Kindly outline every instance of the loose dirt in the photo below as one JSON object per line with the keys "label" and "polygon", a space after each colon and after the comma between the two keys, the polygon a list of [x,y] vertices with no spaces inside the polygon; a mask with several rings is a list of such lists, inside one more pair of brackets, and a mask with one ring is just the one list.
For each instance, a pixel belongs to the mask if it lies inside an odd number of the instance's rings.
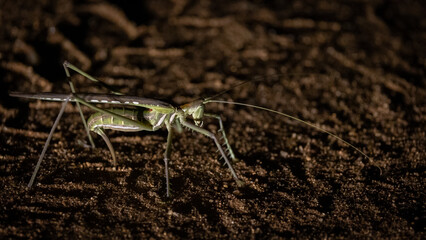
{"label": "loose dirt", "polygon": [[[421,1],[191,1],[44,1],[2,0],[0,4],[0,180],[2,188],[0,196],[0,238],[232,238],[416,238],[425,239],[425,145],[426,102],[425,59],[426,9]],[[203,97],[212,96],[245,80],[258,79],[228,91],[217,98],[263,106],[299,117],[335,133],[359,148],[369,156],[370,160],[334,138],[306,126],[270,113],[243,107],[211,103],[205,111],[221,115],[231,144],[239,160],[233,167],[246,186],[238,187],[216,152],[214,143],[205,137],[188,131],[175,135],[170,172],[172,198],[166,198],[163,159],[167,131],[128,133],[107,131],[119,159],[119,168],[112,168],[110,153],[101,138],[93,134],[97,148],[88,148],[84,128],[76,108],[69,104],[54,136],[33,188],[26,187],[53,122],[60,109],[60,103],[18,99],[8,96],[9,91],[70,93],[61,64],[66,60],[127,94],[159,99],[178,105]],[[73,80],[79,92],[108,92],[73,72]],[[213,119],[205,119],[204,127],[215,133],[219,124]],[[86,118],[94,111],[84,108]]]}

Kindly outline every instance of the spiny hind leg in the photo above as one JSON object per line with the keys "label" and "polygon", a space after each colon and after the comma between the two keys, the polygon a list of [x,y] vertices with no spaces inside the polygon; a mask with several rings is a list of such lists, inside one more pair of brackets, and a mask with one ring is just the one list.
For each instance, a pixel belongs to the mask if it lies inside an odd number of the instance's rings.
{"label": "spiny hind leg", "polygon": [[117,164],[115,152],[113,147],[109,139],[105,133],[102,128],[99,127],[94,129],[94,132],[100,135],[103,139],[107,145],[109,150],[111,153],[113,161],[113,166],[116,166]]}
{"label": "spiny hind leg", "polygon": [[217,131],[222,133],[222,139],[223,137],[227,150],[227,151],[233,162],[235,162],[239,160],[236,158],[234,153],[230,145],[228,140],[223,126],[223,122],[220,116],[220,115],[205,113],[204,116],[208,117],[215,118],[218,120],[220,129]]}

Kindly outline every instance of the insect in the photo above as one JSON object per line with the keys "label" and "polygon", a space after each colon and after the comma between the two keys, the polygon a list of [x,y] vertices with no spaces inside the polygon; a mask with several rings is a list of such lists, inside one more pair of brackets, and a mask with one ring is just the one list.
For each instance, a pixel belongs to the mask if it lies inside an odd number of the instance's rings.
{"label": "insect", "polygon": [[[64,67],[71,90],[71,94],[47,93],[29,93],[11,92],[10,96],[16,97],[54,101],[59,101],[63,102],[61,109],[52,127],[41,154],[35,168],[28,186],[30,188],[33,184],[51,139],[61,117],[68,102],[75,102],[77,106],[90,142],[93,148],[94,143],[90,133],[91,130],[102,137],[110,151],[112,156],[114,166],[117,164],[115,152],[111,143],[104,130],[109,129],[128,132],[145,131],[156,131],[162,127],[166,126],[168,133],[165,153],[163,158],[165,167],[166,193],[166,197],[170,196],[168,165],[171,153],[172,137],[175,131],[181,132],[184,127],[206,136],[212,139],[225,162],[228,167],[231,174],[238,186],[243,185],[232,166],[229,157],[233,160],[236,158],[227,138],[220,115],[205,113],[205,104],[210,103],[216,103],[231,104],[255,108],[271,112],[300,122],[332,136],[354,149],[370,160],[368,156],[358,148],[334,134],[313,124],[287,114],[270,109],[250,104],[218,100],[214,100],[220,93],[210,98],[197,100],[180,106],[175,106],[165,102],[158,100],[133,96],[126,96],[113,89],[108,85],[96,79],[68,62],[64,62]],[[75,71],[88,79],[97,83],[109,89],[112,94],[86,94],[76,93],[70,75],[69,70]],[[224,140],[224,146],[227,148],[224,150],[219,140],[215,134],[203,128],[203,119],[205,117],[217,119],[219,126],[219,130]],[[80,103],[98,112],[90,116],[87,122],[81,110]],[[107,109],[100,108],[95,104],[110,104],[121,106]]]}

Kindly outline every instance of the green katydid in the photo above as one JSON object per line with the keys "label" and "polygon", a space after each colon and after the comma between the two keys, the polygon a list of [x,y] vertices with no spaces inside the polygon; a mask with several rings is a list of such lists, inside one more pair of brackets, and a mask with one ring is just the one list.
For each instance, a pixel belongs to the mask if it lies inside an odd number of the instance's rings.
{"label": "green katydid", "polygon": [[[170,104],[156,99],[144,98],[133,96],[126,96],[114,90],[108,85],[96,79],[68,62],[64,62],[64,67],[72,93],[68,94],[48,93],[26,93],[12,92],[9,96],[64,102],[51,130],[31,178],[28,187],[32,186],[51,139],[61,117],[68,102],[76,102],[79,111],[91,145],[94,146],[90,133],[92,131],[100,135],[107,145],[111,153],[114,165],[116,165],[116,156],[112,145],[104,131],[104,129],[133,132],[140,131],[156,131],[165,125],[167,129],[168,133],[166,148],[164,155],[166,186],[166,196],[170,196],[168,165],[171,153],[172,137],[175,128],[178,132],[182,132],[182,126],[208,137],[213,140],[230,171],[232,176],[240,187],[243,183],[238,177],[232,166],[228,156],[232,159],[236,159],[235,155],[230,145],[224,130],[222,119],[219,115],[206,113],[204,112],[206,103],[221,103],[238,105],[255,108],[271,112],[298,121],[334,137],[340,141],[354,149],[370,160],[368,156],[358,148],[334,134],[313,124],[287,114],[259,106],[242,103],[218,100],[214,100],[219,94],[207,99],[198,100],[179,106],[174,106]],[[90,80],[98,83],[109,89],[114,94],[84,94],[76,93],[70,77],[69,69],[70,69],[82,75]],[[219,123],[219,132],[222,134],[228,155],[222,147],[219,140],[214,133],[202,128],[204,117],[216,118]],[[96,111],[86,122],[80,107],[80,103]],[[105,109],[99,108],[94,104],[113,104],[127,106],[133,106],[130,108],[126,107]],[[187,120],[187,116],[191,116],[193,123]]]}

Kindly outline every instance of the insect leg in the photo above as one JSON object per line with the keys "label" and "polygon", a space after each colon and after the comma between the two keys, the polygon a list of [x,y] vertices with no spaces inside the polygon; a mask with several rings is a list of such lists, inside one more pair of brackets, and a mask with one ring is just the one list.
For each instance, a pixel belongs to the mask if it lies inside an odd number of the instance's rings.
{"label": "insect leg", "polygon": [[166,194],[168,198],[170,196],[169,179],[168,166],[168,162],[170,159],[172,144],[173,130],[169,123],[166,123],[166,126],[168,131],[168,135],[167,139],[166,148],[164,155],[165,172],[166,182]]}
{"label": "insect leg", "polygon": [[113,165],[116,166],[117,164],[115,152],[113,147],[109,139],[105,133],[102,128],[98,127],[94,129],[94,132],[100,135],[103,139],[107,145],[111,153],[113,160]]}
{"label": "insect leg", "polygon": [[54,132],[64,112],[66,106],[69,101],[70,97],[70,95],[63,103],[60,111],[53,125],[46,141],[43,149],[35,168],[27,188],[31,188],[34,182],[36,176],[48,147]]}
{"label": "insect leg", "polygon": [[[88,127],[83,113],[80,106],[80,104],[77,100],[76,105],[78,109],[87,135],[91,144],[92,148],[95,148],[95,145],[91,135],[90,136],[90,131]],[[64,64],[63,64],[66,74],[69,85],[72,93],[75,94],[75,89],[73,84],[66,64],[68,62],[64,62]]]}
{"label": "insect leg", "polygon": [[237,183],[238,186],[243,186],[243,181],[239,180],[233,168],[220,143],[215,135],[211,132],[186,121],[184,117],[180,117],[180,121],[182,125],[191,129],[208,137],[213,139],[216,145],[224,159],[230,170],[233,177]]}
{"label": "insect leg", "polygon": [[237,161],[237,160],[233,151],[230,145],[228,140],[223,126],[223,122],[220,116],[220,115],[205,113],[204,112],[204,116],[209,117],[215,118],[218,119],[220,128],[219,131],[220,132],[221,132],[226,145],[229,152],[229,154],[231,158],[234,162]]}
{"label": "insect leg", "polygon": [[112,93],[118,95],[124,95],[113,87],[99,80],[88,74],[72,64],[67,61],[66,60],[63,64],[67,76],[70,76],[68,69],[70,69],[76,72],[90,80],[97,83],[102,86],[109,90]]}

